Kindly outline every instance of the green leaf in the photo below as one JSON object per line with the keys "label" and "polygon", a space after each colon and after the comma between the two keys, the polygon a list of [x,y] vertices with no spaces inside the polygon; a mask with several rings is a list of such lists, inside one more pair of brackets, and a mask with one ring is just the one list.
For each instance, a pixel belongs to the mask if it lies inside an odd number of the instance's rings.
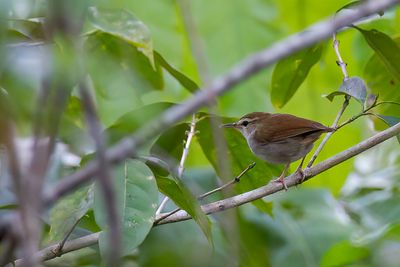
{"label": "green leaf", "polygon": [[158,186],[160,190],[163,194],[167,196],[178,206],[190,214],[196,222],[200,227],[207,239],[211,242],[212,239],[211,234],[211,225],[210,221],[205,213],[203,212],[197,199],[184,184],[178,179],[169,178],[169,177],[156,176]]}
{"label": "green leaf", "polygon": [[147,27],[144,23],[136,18],[133,14],[126,10],[118,9],[108,9],[93,7],[89,8],[88,16],[93,25],[98,29],[104,32],[111,34],[128,42],[139,48],[142,53],[148,58],[154,67],[153,47],[149,29]]}
{"label": "green leaf", "polygon": [[273,72],[271,83],[271,100],[274,106],[281,109],[292,97],[303,82],[304,81],[313,65],[318,62],[322,54],[323,46],[321,45],[316,45],[306,49],[278,62]]}
{"label": "green leaf", "polygon": [[[256,162],[256,166],[249,171],[241,178],[240,182],[234,185],[233,190],[239,193],[243,193],[267,184],[274,176],[278,177],[282,170],[282,166],[274,165],[266,162],[254,156],[249,148],[245,139],[239,132],[233,129],[224,129],[224,135],[228,148],[227,155],[218,154],[214,143],[214,139],[211,136],[213,131],[211,126],[210,117],[203,114],[206,117],[197,123],[196,127],[199,132],[196,136],[199,143],[205,155],[216,171],[218,175],[221,175],[220,169],[218,165],[218,156],[226,158],[227,161],[231,163],[233,176],[235,176],[242,172],[247,166],[253,162]],[[258,200],[253,202],[259,209],[265,212],[271,210],[271,205],[262,200]],[[225,123],[234,121],[235,120],[223,117],[220,119]]]}
{"label": "green leaf", "polygon": [[50,228],[49,234],[47,242],[50,243],[56,242],[60,242],[74,226],[88,211],[91,207],[93,203],[93,186],[89,185],[81,188],[68,195],[57,202],[55,206],[51,209],[49,222]]}
{"label": "green leaf", "polygon": [[[119,166],[113,170],[113,179],[117,200],[118,210],[122,223],[122,255],[126,255],[132,252],[138,245],[142,243],[152,227],[155,213],[157,207],[158,195],[157,185],[153,174],[149,168],[143,163],[135,160],[127,160],[124,165]],[[96,188],[94,196],[94,211],[96,222],[103,231],[100,235],[99,239],[99,243],[101,254],[105,255],[108,248],[108,226],[107,213],[104,207],[104,200],[100,190]]]}
{"label": "green leaf", "polygon": [[[88,52],[90,69],[100,71],[97,66],[101,60],[103,64],[113,64],[115,69],[126,75],[139,87],[145,83],[155,89],[163,89],[163,79],[160,67],[151,62],[148,57],[141,52],[140,48],[117,36],[113,35],[108,32],[104,32],[99,30],[88,35],[85,45]],[[108,73],[104,71],[116,71],[112,69],[103,70],[105,75]]]}
{"label": "green leaf", "polygon": [[166,154],[174,159],[178,162],[182,154],[183,148],[183,140],[185,140],[186,134],[189,129],[189,125],[184,123],[173,126],[166,130],[157,140],[153,145],[150,151],[151,155],[157,156],[161,158]]}
{"label": "green leaf", "polygon": [[367,92],[366,86],[363,80],[359,77],[353,76],[343,81],[343,82],[339,88],[339,90],[323,96],[327,98],[331,101],[333,101],[334,97],[341,95],[353,97],[355,99],[356,99],[363,107],[366,100]]}
{"label": "green leaf", "polygon": [[392,38],[384,33],[374,29],[372,30],[364,30],[360,28],[356,27],[355,28],[360,31],[365,39],[369,45],[376,53],[382,61],[391,74],[400,82],[400,48]]}
{"label": "green leaf", "polygon": [[122,138],[131,134],[138,129],[143,125],[159,116],[163,112],[167,109],[171,107],[174,103],[160,102],[158,103],[150,104],[134,110],[127,113],[122,116],[109,127],[106,130],[106,135],[108,136],[110,143],[114,143],[118,141]]}
{"label": "green leaf", "polygon": [[343,266],[347,266],[351,265],[352,266],[355,264],[365,262],[371,254],[368,249],[363,247],[359,247],[353,246],[350,242],[346,240],[336,244],[329,249],[325,254],[322,259],[320,266],[322,267]]}
{"label": "green leaf", "polygon": [[[384,63],[380,58],[376,52],[368,61],[365,67],[364,72],[364,77],[368,85],[371,90],[375,95],[379,95],[379,101],[383,101],[400,102],[400,83],[394,76],[387,68]],[[389,116],[400,117],[400,108],[396,105],[386,103],[380,105],[373,110],[379,114]],[[395,38],[394,41],[400,46],[400,38]],[[374,119],[375,127],[377,127],[379,122]]]}
{"label": "green leaf", "polygon": [[185,75],[184,74],[180,72],[168,63],[161,55],[161,54],[156,51],[152,51],[154,52],[154,57],[156,64],[161,66],[171,75],[185,88],[192,93],[199,89],[199,87],[195,82]]}

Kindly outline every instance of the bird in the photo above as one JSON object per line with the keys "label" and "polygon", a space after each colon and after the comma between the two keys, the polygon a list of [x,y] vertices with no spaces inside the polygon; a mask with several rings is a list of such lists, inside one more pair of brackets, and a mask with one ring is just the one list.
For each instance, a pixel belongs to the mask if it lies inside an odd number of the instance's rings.
{"label": "bird", "polygon": [[324,125],[318,122],[288,114],[257,112],[252,112],[241,117],[238,121],[221,125],[226,128],[233,128],[239,131],[246,140],[251,151],[259,158],[273,164],[285,164],[284,169],[279,178],[273,181],[280,182],[286,191],[287,187],[284,177],[285,177],[291,163],[302,158],[302,160],[296,171],[302,175],[301,183],[304,179],[304,174],[302,168],[306,155],[310,152],[313,147],[315,141],[324,133],[335,131],[335,129]]}

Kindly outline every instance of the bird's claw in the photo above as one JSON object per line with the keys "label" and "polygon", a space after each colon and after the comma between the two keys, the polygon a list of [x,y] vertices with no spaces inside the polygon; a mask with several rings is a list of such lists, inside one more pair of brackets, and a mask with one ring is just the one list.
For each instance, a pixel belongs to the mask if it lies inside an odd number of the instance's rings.
{"label": "bird's claw", "polygon": [[278,178],[273,180],[273,182],[281,183],[282,185],[284,190],[287,191],[288,189],[288,188],[284,179],[285,178],[281,176],[281,177]]}

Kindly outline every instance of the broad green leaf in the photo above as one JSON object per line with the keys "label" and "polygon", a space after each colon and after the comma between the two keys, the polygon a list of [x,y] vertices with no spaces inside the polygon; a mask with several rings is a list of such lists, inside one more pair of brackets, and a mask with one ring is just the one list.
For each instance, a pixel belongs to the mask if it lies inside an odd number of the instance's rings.
{"label": "broad green leaf", "polygon": [[197,199],[192,194],[188,188],[179,179],[175,179],[168,177],[156,176],[158,186],[160,190],[163,194],[167,196],[178,206],[184,210],[193,217],[193,218],[200,227],[208,240],[211,242],[212,239],[211,234],[211,225],[210,221],[207,216],[202,210]]}
{"label": "broad green leaf", "polygon": [[171,75],[185,88],[192,93],[199,89],[199,86],[192,80],[188,77],[182,73],[180,72],[172,66],[163,58],[161,54],[156,51],[153,51],[156,64],[161,66]]}
{"label": "broad green leaf", "polygon": [[323,95],[331,101],[333,101],[334,97],[341,95],[353,97],[355,99],[356,99],[363,107],[366,100],[367,92],[366,86],[364,82],[361,78],[355,76],[347,79],[343,81],[338,91],[333,92],[328,95]]}
{"label": "broad green leaf", "polygon": [[[21,40],[19,41],[25,41],[29,40],[34,41],[41,41],[45,40],[46,36],[44,25],[40,19],[33,20],[35,19],[28,20],[30,19],[13,19],[8,21],[8,29],[6,33],[8,35],[7,40],[12,42],[15,36],[17,38],[15,41]],[[10,38],[8,38],[11,37],[11,41]]]}
{"label": "broad green leaf", "polygon": [[[113,170],[113,179],[117,201],[118,214],[120,215],[122,226],[122,255],[126,255],[132,252],[145,238],[152,227],[155,213],[157,207],[158,195],[157,185],[153,174],[149,168],[143,163],[135,160],[129,160],[124,163]],[[108,226],[107,213],[104,207],[104,200],[100,190],[96,188],[94,196],[94,211],[96,222],[103,231],[100,235],[99,239],[99,243],[101,254],[105,256],[108,246]]]}
{"label": "broad green leaf", "polygon": [[370,253],[368,249],[364,247],[357,247],[351,244],[347,240],[338,243],[333,246],[327,251],[323,257],[320,265],[321,267],[344,266],[352,266],[355,264],[365,262],[370,257]]}
{"label": "broad green leaf", "polygon": [[400,48],[392,38],[384,33],[374,29],[372,30],[365,30],[358,27],[354,27],[360,31],[367,42],[372,49],[373,49],[389,71],[399,82],[400,80]]}
{"label": "broad green leaf", "polygon": [[323,46],[321,45],[315,45],[315,46],[308,48],[278,62],[273,72],[271,83],[271,100],[274,106],[281,109],[291,98],[306,78],[313,65],[318,62],[322,54]]}
{"label": "broad green leaf", "polygon": [[[282,166],[272,165],[254,156],[249,148],[245,139],[239,132],[233,129],[224,129],[224,134],[228,147],[227,155],[217,154],[216,148],[212,134],[212,129],[210,121],[210,117],[206,117],[198,122],[196,126],[198,131],[197,139],[205,155],[216,171],[218,175],[221,175],[218,163],[218,156],[223,157],[231,163],[233,176],[236,176],[242,172],[247,166],[253,162],[256,162],[255,167],[250,170],[241,178],[240,182],[234,185],[233,189],[239,193],[243,193],[267,184],[273,177],[278,177],[282,170]],[[257,207],[264,211],[267,211],[271,209],[271,205],[261,200],[257,201],[253,202]],[[232,122],[232,119],[222,118],[222,122]]]}
{"label": "broad green leaf", "polygon": [[154,67],[153,47],[149,29],[147,27],[144,23],[136,18],[133,14],[126,10],[118,9],[106,9],[94,7],[89,7],[89,19],[96,28],[102,31],[116,36],[130,43],[139,48],[142,53],[148,58]]}
{"label": "broad green leaf", "polygon": [[54,207],[50,211],[50,217],[49,222],[50,228],[47,243],[59,242],[64,239],[67,234],[74,226],[88,211],[91,207],[93,203],[93,185],[89,185],[81,188],[77,190],[58,201]]}
{"label": "broad green leaf", "polygon": [[114,122],[111,126],[106,129],[106,134],[108,137],[110,142],[114,143],[126,136],[134,133],[134,131],[138,129],[145,124],[158,116],[167,109],[173,105],[172,103],[162,102],[151,104],[134,110],[127,113],[122,116]]}

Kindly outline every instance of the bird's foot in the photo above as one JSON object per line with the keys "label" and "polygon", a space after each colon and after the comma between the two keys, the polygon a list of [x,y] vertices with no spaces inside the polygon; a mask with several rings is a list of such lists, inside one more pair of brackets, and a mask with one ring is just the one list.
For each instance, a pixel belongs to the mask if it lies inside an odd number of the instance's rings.
{"label": "bird's foot", "polygon": [[297,184],[302,184],[304,182],[305,178],[305,174],[302,168],[298,168],[296,171],[296,174],[297,172],[300,176],[300,177]]}
{"label": "bird's foot", "polygon": [[274,182],[283,184],[282,185],[284,190],[287,191],[288,189],[288,188],[285,181],[284,176],[281,175],[279,178],[272,180]]}

